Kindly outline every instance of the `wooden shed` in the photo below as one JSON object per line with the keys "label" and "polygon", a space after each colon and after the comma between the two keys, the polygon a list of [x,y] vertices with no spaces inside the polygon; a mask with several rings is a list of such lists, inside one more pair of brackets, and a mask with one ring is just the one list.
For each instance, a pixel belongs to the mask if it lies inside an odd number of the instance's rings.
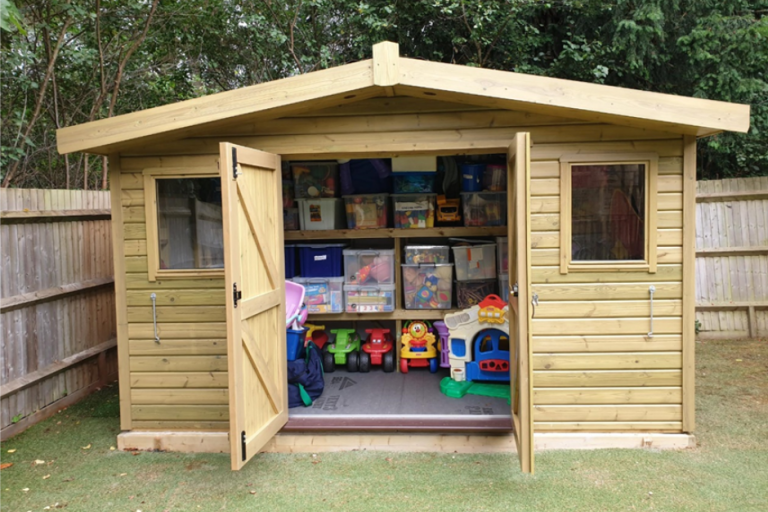
{"label": "wooden shed", "polygon": [[[533,471],[533,449],[559,447],[688,447],[694,427],[694,259],[696,139],[724,131],[747,132],[749,106],[399,57],[397,43],[375,44],[372,59],[58,130],[58,151],[108,155],[111,184],[120,387],[121,447],[195,451],[229,451],[236,470],[261,450],[318,451],[342,448],[465,451],[504,450],[519,453],[523,471]],[[288,420],[284,316],[284,245],[286,240],[333,240],[389,243],[398,253],[408,238],[432,238],[509,236],[510,285],[520,299],[511,299],[510,337],[517,356],[509,371],[518,391],[505,426],[438,419],[414,424],[362,416],[337,425]],[[304,160],[506,153],[508,164],[508,221],[506,226],[367,230],[283,231],[280,162]],[[221,190],[221,214],[196,207],[197,233],[173,222],[190,209],[166,200],[158,223],[158,191],[163,184],[208,179]],[[635,215],[609,248],[595,249],[585,237],[581,212],[590,203],[605,202],[607,171],[629,185],[610,196],[611,215]],[[316,322],[390,320],[398,333],[404,320],[441,318],[446,311],[406,311],[399,290],[394,313],[315,315]],[[166,244],[194,244],[219,229],[224,246],[192,251],[193,263],[174,270],[160,254]]]}

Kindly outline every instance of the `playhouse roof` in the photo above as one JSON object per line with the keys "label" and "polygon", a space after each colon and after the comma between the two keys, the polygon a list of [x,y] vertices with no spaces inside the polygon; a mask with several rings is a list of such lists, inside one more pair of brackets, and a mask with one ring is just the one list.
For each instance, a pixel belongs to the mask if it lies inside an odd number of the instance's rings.
{"label": "playhouse roof", "polygon": [[372,59],[149,109],[60,129],[57,133],[58,149],[62,154],[80,151],[98,154],[107,154],[147,143],[180,139],[233,123],[273,119],[383,96],[406,96],[492,108],[524,111],[576,119],[700,136],[707,136],[723,131],[747,132],[749,125],[750,106],[745,105],[665,94],[545,77],[426,61],[400,57],[397,43],[383,42],[374,46]]}

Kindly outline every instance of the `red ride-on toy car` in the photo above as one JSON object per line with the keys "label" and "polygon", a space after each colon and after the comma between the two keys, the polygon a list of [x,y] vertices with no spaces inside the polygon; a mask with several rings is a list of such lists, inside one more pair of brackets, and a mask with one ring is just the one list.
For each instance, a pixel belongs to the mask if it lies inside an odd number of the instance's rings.
{"label": "red ride-on toy car", "polygon": [[368,336],[365,342],[362,346],[359,356],[359,371],[364,373],[370,371],[371,365],[382,365],[384,372],[393,372],[395,369],[395,353],[393,339],[390,333],[390,329],[373,328],[375,329],[365,329]]}

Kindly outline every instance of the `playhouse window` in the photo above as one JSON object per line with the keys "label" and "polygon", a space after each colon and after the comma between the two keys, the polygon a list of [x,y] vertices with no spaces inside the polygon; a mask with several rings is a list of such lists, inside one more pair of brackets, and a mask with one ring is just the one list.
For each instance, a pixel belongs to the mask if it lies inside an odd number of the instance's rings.
{"label": "playhouse window", "polygon": [[181,176],[149,174],[145,173],[145,189],[147,225],[147,243],[149,274],[150,281],[162,277],[210,277],[223,275],[224,260],[221,185],[219,177],[207,175]]}
{"label": "playhouse window", "polygon": [[656,158],[648,156],[642,159],[617,159],[615,155],[586,156],[582,155],[562,163],[561,172],[562,189],[561,202],[562,229],[561,234],[561,273],[577,270],[596,270],[617,268],[655,271],[655,192]]}

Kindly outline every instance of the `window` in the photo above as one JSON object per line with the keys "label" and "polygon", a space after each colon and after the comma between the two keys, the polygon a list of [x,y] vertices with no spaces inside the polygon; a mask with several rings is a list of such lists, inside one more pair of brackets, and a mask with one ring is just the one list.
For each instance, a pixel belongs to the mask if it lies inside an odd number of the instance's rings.
{"label": "window", "polygon": [[629,270],[656,272],[656,191],[657,155],[627,155],[605,154],[601,155],[575,155],[561,159],[561,245],[560,249],[561,273],[573,271]]}
{"label": "window", "polygon": [[147,256],[150,281],[171,277],[223,277],[224,260],[221,185],[219,175],[211,175],[207,168],[203,174],[187,170],[176,172],[166,169],[145,170],[145,205],[147,228]]}

